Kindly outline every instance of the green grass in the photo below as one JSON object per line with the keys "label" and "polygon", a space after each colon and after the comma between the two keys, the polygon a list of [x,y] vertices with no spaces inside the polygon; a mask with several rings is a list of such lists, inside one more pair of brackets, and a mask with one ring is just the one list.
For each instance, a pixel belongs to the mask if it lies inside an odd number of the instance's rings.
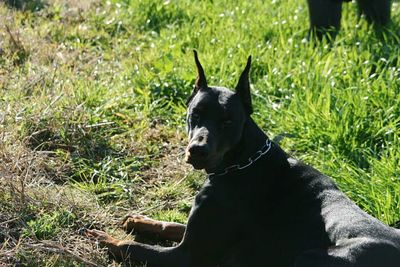
{"label": "green grass", "polygon": [[129,213],[139,213],[161,219],[185,222],[194,196],[204,180],[204,176],[184,163],[183,156],[186,139],[184,120],[186,98],[190,95],[196,75],[191,49],[197,49],[210,84],[234,86],[249,54],[253,56],[254,61],[251,73],[252,89],[255,108],[254,118],[270,137],[284,137],[280,143],[284,149],[334,178],[342,190],[368,212],[388,224],[400,221],[400,62],[400,12],[398,0],[393,3],[393,23],[382,32],[376,32],[363,20],[357,20],[355,3],[344,5],[342,29],[333,44],[307,42],[308,15],[305,1],[192,1],[186,0],[164,1],[149,0],[99,1],[36,0],[17,3],[17,8],[0,2],[0,265],[55,266],[80,266],[91,262],[101,265],[108,265],[106,252],[79,234],[81,227],[94,227],[107,230],[119,238],[128,238],[118,227],[119,220]]}

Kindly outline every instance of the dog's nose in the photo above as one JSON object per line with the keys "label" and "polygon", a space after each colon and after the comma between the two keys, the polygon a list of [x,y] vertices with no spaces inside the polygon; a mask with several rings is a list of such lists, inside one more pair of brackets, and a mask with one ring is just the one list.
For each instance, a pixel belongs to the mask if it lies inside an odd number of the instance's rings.
{"label": "dog's nose", "polygon": [[208,145],[204,144],[200,144],[196,143],[191,145],[190,146],[188,150],[189,152],[191,157],[196,158],[206,158],[209,154],[209,149]]}

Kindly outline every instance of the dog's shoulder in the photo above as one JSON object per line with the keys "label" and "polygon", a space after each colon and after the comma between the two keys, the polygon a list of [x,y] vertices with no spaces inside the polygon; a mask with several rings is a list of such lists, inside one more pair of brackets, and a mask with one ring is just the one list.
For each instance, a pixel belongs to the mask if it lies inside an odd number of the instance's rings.
{"label": "dog's shoulder", "polygon": [[335,190],[333,191],[339,190],[334,181],[329,177],[325,175],[315,168],[299,160],[295,159],[291,157],[288,157],[287,160],[289,164],[289,169],[288,176],[290,177],[291,181],[297,184],[301,184],[309,190],[319,193],[324,190]]}

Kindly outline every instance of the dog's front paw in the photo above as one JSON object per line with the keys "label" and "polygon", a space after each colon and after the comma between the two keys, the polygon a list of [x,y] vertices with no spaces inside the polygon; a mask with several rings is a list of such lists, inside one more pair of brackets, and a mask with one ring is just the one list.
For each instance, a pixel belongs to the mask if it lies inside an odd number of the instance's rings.
{"label": "dog's front paw", "polygon": [[[97,240],[95,241],[98,242],[100,246],[105,247],[108,249],[108,253],[110,257],[118,262],[123,262],[128,258],[127,254],[126,245],[125,248],[126,242],[122,241],[119,240],[114,238],[105,232],[103,231],[92,229],[94,230],[85,230],[85,235],[91,239]],[[129,259],[130,262],[133,263],[133,260]]]}
{"label": "dog's front paw", "polygon": [[90,238],[95,240],[102,246],[109,247],[107,248],[113,247],[117,247],[120,241],[112,237],[108,234],[106,232],[94,229],[90,230],[88,228],[85,232],[85,235]]}
{"label": "dog's front paw", "polygon": [[142,225],[144,224],[148,224],[149,221],[151,221],[151,219],[145,216],[139,215],[127,215],[123,220],[121,224],[123,229],[128,233],[131,233],[138,230],[140,231]]}

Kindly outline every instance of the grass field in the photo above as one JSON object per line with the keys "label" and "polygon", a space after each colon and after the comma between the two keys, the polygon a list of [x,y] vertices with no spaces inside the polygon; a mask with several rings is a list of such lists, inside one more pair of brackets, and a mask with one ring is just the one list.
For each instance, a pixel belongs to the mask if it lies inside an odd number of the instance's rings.
{"label": "grass field", "polygon": [[140,0],[104,1],[52,0],[47,1],[33,0],[29,1],[13,1],[17,7],[0,2],[0,265],[45,266],[72,266],[117,264],[109,262],[105,250],[90,242],[78,232],[83,226],[106,230],[120,238],[128,238],[118,226],[121,218],[130,213],[138,213],[165,220],[185,222],[195,193],[206,177],[183,162],[183,156],[186,140],[184,120],[186,98],[191,92],[196,74],[191,49],[197,49],[210,83],[234,87],[248,55],[252,55],[254,60],[251,76],[255,112],[253,117],[271,138],[278,138],[284,149],[334,178],[340,187],[367,212],[392,225],[400,221],[400,26],[400,2],[393,2],[393,23],[382,32],[375,32],[363,19],[357,20],[355,3],[344,5],[342,29],[333,45],[307,42],[308,15],[305,0],[239,1]]}

